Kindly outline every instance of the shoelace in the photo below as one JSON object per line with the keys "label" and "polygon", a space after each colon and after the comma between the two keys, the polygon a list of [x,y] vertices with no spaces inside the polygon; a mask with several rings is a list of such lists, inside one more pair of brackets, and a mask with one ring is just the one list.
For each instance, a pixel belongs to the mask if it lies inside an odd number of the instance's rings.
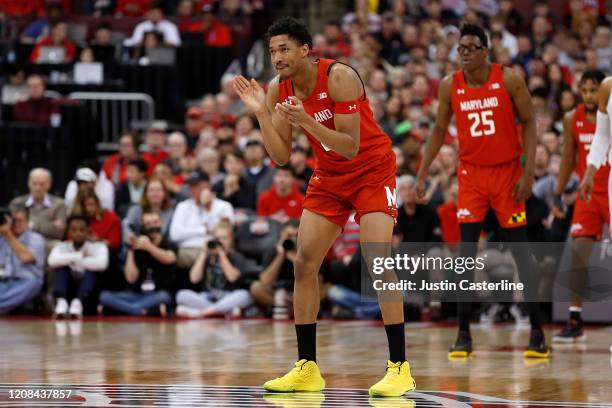
{"label": "shoelace", "polygon": [[[386,368],[386,372],[387,372],[383,380],[385,383],[389,383],[395,377],[400,375],[401,369],[401,363],[391,363],[393,364],[388,364]],[[397,373],[390,371],[390,369],[394,369],[397,368]]]}

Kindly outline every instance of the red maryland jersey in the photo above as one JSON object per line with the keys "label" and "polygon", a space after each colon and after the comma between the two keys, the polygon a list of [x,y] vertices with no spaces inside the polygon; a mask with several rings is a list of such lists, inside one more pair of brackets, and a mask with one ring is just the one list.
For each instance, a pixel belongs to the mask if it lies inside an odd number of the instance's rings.
{"label": "red maryland jersey", "polygon": [[510,96],[505,88],[503,80],[503,67],[498,64],[492,64],[489,77],[486,83],[477,88],[468,87],[465,81],[463,70],[457,71],[453,77],[451,102],[456,121],[459,144],[459,156],[461,161],[483,166],[489,166],[501,164],[519,158],[522,152],[514,107]]}
{"label": "red maryland jersey", "polygon": [[[331,150],[312,135],[305,131],[313,149],[316,160],[316,169],[336,174],[350,173],[363,166],[380,164],[380,160],[396,160],[390,153],[391,140],[381,129],[376,121],[365,92],[360,99],[360,144],[357,156],[353,159],[349,160]],[[328,79],[331,68],[337,61],[329,59],[318,59],[318,69],[317,80],[314,90],[306,99],[302,101],[305,111],[317,121],[330,129],[335,130],[334,121],[335,102],[329,97]],[[294,96],[292,79],[284,79],[279,82],[279,102],[285,102],[289,96]]]}
{"label": "red maryland jersey", "polygon": [[[596,123],[587,120],[586,111],[584,104],[580,104],[575,110],[573,115],[572,130],[576,147],[576,165],[575,170],[581,180],[587,168],[587,159],[594,136],[596,128]],[[594,191],[599,192],[605,192],[608,188],[608,180],[610,169],[610,165],[606,162],[598,170],[594,177]]]}

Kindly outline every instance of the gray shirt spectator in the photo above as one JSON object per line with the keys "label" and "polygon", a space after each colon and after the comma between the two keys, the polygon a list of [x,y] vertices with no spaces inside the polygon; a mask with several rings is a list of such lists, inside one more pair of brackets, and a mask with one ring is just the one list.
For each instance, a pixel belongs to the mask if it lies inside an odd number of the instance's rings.
{"label": "gray shirt spectator", "polygon": [[30,225],[33,231],[40,233],[45,239],[58,240],[62,238],[65,229],[66,215],[66,209],[64,204],[64,200],[48,193],[51,186],[51,174],[47,169],[41,168],[34,168],[30,172],[28,180],[28,187],[30,193],[13,199],[10,204],[10,208],[26,207],[28,209]]}

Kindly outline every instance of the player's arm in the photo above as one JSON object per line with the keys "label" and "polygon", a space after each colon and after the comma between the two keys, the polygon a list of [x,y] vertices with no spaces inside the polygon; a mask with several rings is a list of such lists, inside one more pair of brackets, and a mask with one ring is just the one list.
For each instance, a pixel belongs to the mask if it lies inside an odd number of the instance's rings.
{"label": "player's arm", "polygon": [[563,120],[563,137],[564,141],[562,159],[555,189],[555,207],[553,210],[555,216],[562,217],[565,212],[562,200],[562,196],[568,181],[575,166],[576,156],[575,151],[576,147],[572,126],[574,111],[572,111],[565,114]]}
{"label": "player's arm", "polygon": [[359,99],[363,92],[363,88],[358,76],[354,70],[341,64],[335,64],[331,70],[328,82],[329,96],[335,103],[334,122],[335,130],[330,129],[317,121],[311,116],[306,113],[300,100],[294,97],[290,98],[291,104],[277,104],[277,111],[283,115],[294,125],[299,126],[319,140],[325,146],[349,160],[354,158],[359,151],[360,139],[360,115],[359,111],[360,103]]}
{"label": "player's arm", "polygon": [[275,112],[274,107],[278,101],[278,93],[279,79],[277,75],[270,83],[267,95],[254,79],[250,81],[240,75],[235,77],[233,82],[234,88],[241,99],[245,104],[257,117],[263,137],[263,141],[266,149],[271,158],[279,165],[283,165],[287,163],[289,159],[291,151],[292,133],[291,125],[284,119]]}
{"label": "player's arm", "polygon": [[608,78],[600,86],[598,93],[598,108],[596,120],[596,129],[593,141],[592,141],[587,159],[588,165],[579,189],[580,194],[583,199],[589,200],[592,191],[594,175],[602,164],[604,164],[610,147],[612,132],[610,128],[610,120],[607,111],[607,107],[608,101],[611,96],[612,86],[612,78]]}
{"label": "player's arm", "polygon": [[438,109],[434,126],[427,140],[423,159],[420,166],[417,176],[417,196],[422,200],[425,196],[425,182],[431,164],[437,155],[442,145],[451,119],[453,114],[451,105],[452,83],[452,75],[448,75],[442,81],[439,86],[438,93]]}
{"label": "player's arm", "polygon": [[537,143],[537,137],[533,103],[529,91],[523,78],[512,70],[505,68],[503,72],[503,78],[505,86],[509,94],[513,101],[514,106],[522,125],[522,134],[523,148],[525,159],[523,174],[516,185],[513,191],[513,196],[516,202],[520,202],[526,200],[531,194],[531,190],[534,178],[535,166],[535,155]]}

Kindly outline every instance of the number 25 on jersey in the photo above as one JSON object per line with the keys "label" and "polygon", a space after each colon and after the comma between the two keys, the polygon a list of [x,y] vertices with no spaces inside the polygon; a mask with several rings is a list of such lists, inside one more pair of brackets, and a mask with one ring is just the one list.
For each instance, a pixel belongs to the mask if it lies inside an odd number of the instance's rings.
{"label": "number 25 on jersey", "polygon": [[467,117],[471,121],[470,132],[471,136],[474,137],[488,136],[495,133],[495,124],[492,119],[493,111],[491,110],[484,110],[486,111],[475,112],[469,113]]}

